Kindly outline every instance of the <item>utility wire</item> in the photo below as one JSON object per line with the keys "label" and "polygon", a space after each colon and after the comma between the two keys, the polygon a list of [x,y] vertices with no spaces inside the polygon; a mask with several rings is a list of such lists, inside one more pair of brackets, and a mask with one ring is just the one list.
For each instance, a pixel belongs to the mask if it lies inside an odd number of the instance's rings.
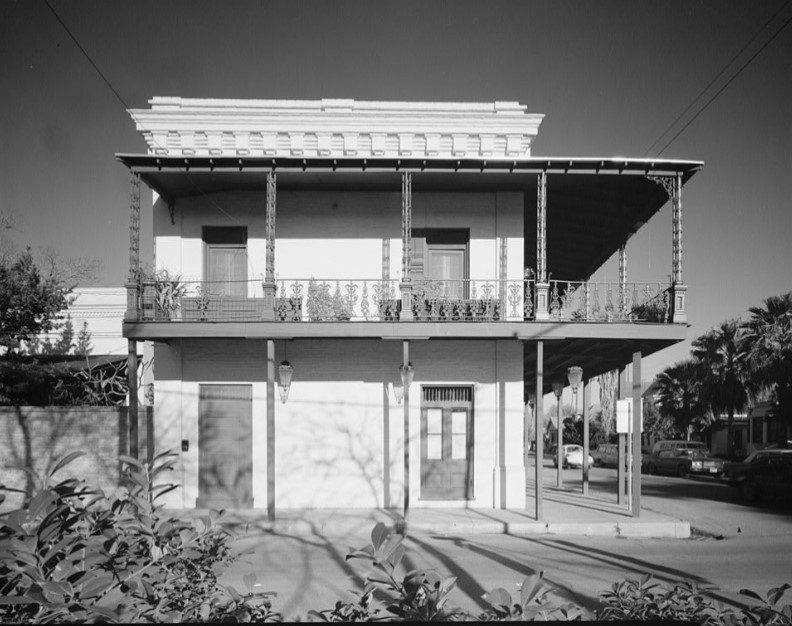
{"label": "utility wire", "polygon": [[93,60],[69,29],[47,0],[43,0],[47,7],[74,43],[104,82],[126,109],[129,109],[129,107],[120,94],[114,87]]}
{"label": "utility wire", "polygon": [[[48,0],[43,0],[44,3],[89,63],[133,119],[141,128],[148,130],[135,115],[124,99],[94,61],[50,4]],[[231,220],[239,225],[240,221],[230,214],[217,204],[218,203],[200,188],[194,187],[219,211],[225,215]],[[152,140],[156,142],[156,139],[152,136]],[[163,145],[159,147],[164,149]]]}
{"label": "utility wire", "polygon": [[758,37],[783,10],[790,4],[789,0],[777,10],[756,32],[746,43],[723,67],[718,73],[695,97],[688,105],[668,126],[663,132],[644,153],[644,157],[648,156],[651,151],[671,130],[688,112],[718,80],[727,70]]}
{"label": "utility wire", "polygon": [[792,21],[791,15],[775,32],[732,76],[696,113],[663,147],[658,153],[658,156],[662,154],[709,106],[753,61]]}

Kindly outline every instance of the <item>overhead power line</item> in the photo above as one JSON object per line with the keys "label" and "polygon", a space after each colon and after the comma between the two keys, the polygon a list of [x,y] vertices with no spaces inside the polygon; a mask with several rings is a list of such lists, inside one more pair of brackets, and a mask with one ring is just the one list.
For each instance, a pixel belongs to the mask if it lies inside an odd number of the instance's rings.
{"label": "overhead power line", "polygon": [[[145,125],[136,117],[129,106],[119,92],[105,75],[58,14],[50,4],[48,0],[43,0],[47,7],[64,30],[106,85],[122,105],[126,111],[140,127],[145,129]],[[239,224],[240,221],[226,211],[211,197],[201,189],[194,186],[195,189],[207,199],[209,203],[231,220]]]}
{"label": "overhead power line", "polygon": [[652,150],[672,129],[693,107],[704,95],[723,75],[727,70],[760,35],[781,12],[791,3],[788,1],[777,10],[754,34],[740,49],[723,67],[717,74],[695,97],[678,115],[644,153],[644,157],[648,156]]}
{"label": "overhead power line", "polygon": [[[725,90],[758,56],[761,52],[769,46],[792,21],[791,15],[750,58],[741,66],[737,70],[727,81],[682,127],[660,150],[656,156],[660,156]],[[724,72],[726,68],[724,68],[685,109],[653,144],[650,148],[657,144],[669,131],[685,114],[695,103]],[[788,0],[786,4],[769,19],[761,28],[760,32],[784,9],[789,5],[792,0]],[[726,66],[727,67],[756,39],[757,33]]]}

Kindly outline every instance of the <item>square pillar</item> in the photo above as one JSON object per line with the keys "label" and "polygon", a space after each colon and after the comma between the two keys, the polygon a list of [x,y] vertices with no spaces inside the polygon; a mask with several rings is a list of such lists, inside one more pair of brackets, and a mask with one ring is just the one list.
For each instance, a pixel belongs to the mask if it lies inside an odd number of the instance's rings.
{"label": "square pillar", "polygon": [[672,323],[687,323],[686,306],[686,296],[687,286],[683,284],[674,284],[672,287]]}
{"label": "square pillar", "polygon": [[550,318],[549,311],[549,298],[550,284],[546,282],[536,283],[536,297],[535,320],[547,320]]}

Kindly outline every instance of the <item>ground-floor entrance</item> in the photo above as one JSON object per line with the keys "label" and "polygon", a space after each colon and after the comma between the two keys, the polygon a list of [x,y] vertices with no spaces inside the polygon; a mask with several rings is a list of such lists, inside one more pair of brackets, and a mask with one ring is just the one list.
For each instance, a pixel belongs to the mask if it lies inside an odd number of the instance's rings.
{"label": "ground-floor entrance", "polygon": [[473,486],[472,431],[473,400],[471,386],[454,387],[444,386],[421,386],[421,499],[466,500],[471,498]]}
{"label": "ground-floor entrance", "polygon": [[253,506],[252,489],[252,385],[218,384],[202,384],[199,388],[199,413],[198,496],[196,504],[199,508],[247,508]]}

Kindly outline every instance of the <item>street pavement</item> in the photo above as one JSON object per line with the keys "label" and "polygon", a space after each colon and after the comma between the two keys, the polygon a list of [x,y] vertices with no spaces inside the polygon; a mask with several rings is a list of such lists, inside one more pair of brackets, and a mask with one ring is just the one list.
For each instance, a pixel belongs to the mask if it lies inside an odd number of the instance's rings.
{"label": "street pavement", "polygon": [[[599,608],[598,596],[614,582],[651,573],[660,582],[693,581],[707,589],[712,598],[740,606],[748,601],[738,593],[746,587],[763,594],[771,587],[792,581],[792,517],[787,509],[745,506],[724,482],[709,478],[683,478],[643,475],[641,520],[687,520],[691,533],[685,538],[663,538],[588,532],[581,526],[568,526],[568,535],[525,532],[534,510],[512,511],[477,510],[449,512],[443,524],[433,511],[420,516],[416,508],[408,519],[403,573],[413,568],[435,568],[441,575],[458,577],[449,603],[476,612],[486,607],[481,595],[497,586],[517,595],[524,576],[541,571],[552,590],[551,599],[558,603],[570,601],[592,612]],[[256,575],[255,590],[276,592],[272,606],[288,620],[305,619],[308,609],[330,609],[338,599],[352,599],[351,590],[361,590],[367,571],[366,563],[345,559],[349,552],[367,545],[372,527],[378,520],[397,527],[400,517],[394,512],[362,510],[344,518],[338,511],[302,511],[290,519],[282,514],[279,525],[255,517],[231,516],[230,525],[238,536],[235,549],[248,553],[224,575],[223,580],[243,591],[247,574]],[[571,520],[568,506],[575,505],[579,519],[603,516],[623,522],[633,521],[624,507],[617,504],[615,469],[592,468],[588,497],[583,498],[580,470],[563,470],[564,490],[555,490],[555,471],[550,467],[545,470],[547,519],[560,511]]]}

